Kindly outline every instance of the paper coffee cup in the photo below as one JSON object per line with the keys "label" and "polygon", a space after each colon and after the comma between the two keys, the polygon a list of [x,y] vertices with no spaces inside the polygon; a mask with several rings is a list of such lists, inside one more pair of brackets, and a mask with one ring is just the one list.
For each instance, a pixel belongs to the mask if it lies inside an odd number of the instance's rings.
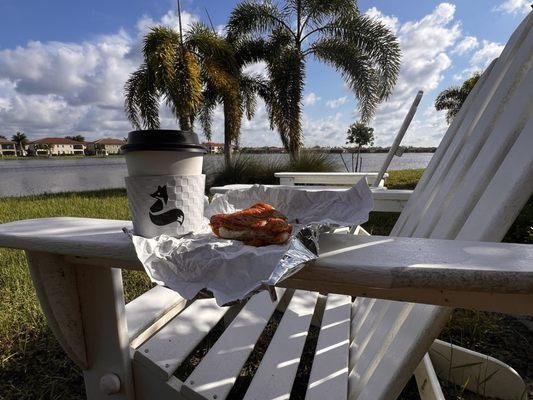
{"label": "paper coffee cup", "polygon": [[203,225],[204,213],[204,203],[205,175],[198,175],[170,176],[139,176],[126,178],[126,184],[134,231],[136,235],[147,237],[153,237],[165,234],[170,236],[179,237],[189,233],[198,231]]}
{"label": "paper coffee cup", "polygon": [[203,224],[205,177],[202,173],[203,157],[206,151],[200,144],[197,135],[191,131],[149,130],[129,132],[128,143],[121,148],[125,155],[128,172],[126,185],[134,230],[135,234],[146,237],[154,237],[163,234],[174,236],[181,236],[198,230]]}

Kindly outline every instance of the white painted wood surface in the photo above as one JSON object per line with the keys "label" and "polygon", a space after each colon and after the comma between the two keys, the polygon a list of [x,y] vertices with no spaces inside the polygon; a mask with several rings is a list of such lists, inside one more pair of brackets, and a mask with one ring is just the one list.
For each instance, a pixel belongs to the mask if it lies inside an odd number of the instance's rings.
{"label": "white painted wood surface", "polygon": [[493,397],[504,400],[527,399],[527,392],[525,383],[515,370],[501,361],[489,356],[436,339],[428,353],[436,372],[441,378],[449,381],[461,387],[465,387],[469,390],[480,395]]}
{"label": "white painted wood surface", "polygon": [[416,369],[414,374],[416,379],[417,385],[421,400],[445,400],[445,398],[436,373],[430,358],[428,354],[426,354]]}
{"label": "white painted wood surface", "polygon": [[73,361],[82,369],[87,369],[88,365],[78,289],[75,268],[65,263],[61,256],[35,252],[27,252],[28,263],[34,287],[42,309],[47,318],[47,323],[64,350]]}
{"label": "white painted wood surface", "polygon": [[307,389],[306,400],[343,400],[347,399],[348,381],[348,363],[350,336],[351,309],[352,305],[350,296],[330,294],[327,298],[314,358]]}
{"label": "white painted wood surface", "polygon": [[156,286],[135,299],[126,305],[125,310],[128,329],[128,335],[131,347],[136,348],[155,333],[181,311],[185,308],[187,300],[175,292],[162,286]]}
{"label": "white painted wood surface", "polygon": [[[358,182],[362,179],[366,179],[369,185],[373,185],[378,175],[378,172],[278,172],[273,175],[280,179],[280,185],[312,184],[335,185],[343,185],[350,184],[352,185]],[[384,187],[384,180],[383,178],[379,184],[379,187]],[[384,173],[384,178],[388,177],[388,173]]]}
{"label": "white painted wood surface", "polygon": [[[508,169],[506,176],[514,182],[517,176],[521,176],[525,189],[515,186],[507,196],[517,201],[505,203],[488,202],[493,206],[483,215],[479,214],[473,219],[467,218],[477,206],[476,200],[492,190],[499,191],[498,181],[494,181],[494,173],[507,162],[512,163],[513,157],[505,153],[510,146],[492,150],[500,154],[489,160],[494,163],[489,170],[479,169],[481,159],[488,156],[484,149],[490,135],[504,135],[508,144],[515,143],[524,123],[519,112],[518,118],[508,117],[506,129],[499,131],[495,122],[501,112],[505,113],[510,100],[524,82],[520,82],[530,74],[531,61],[523,62],[521,71],[513,70],[512,66],[531,56],[531,33],[532,18],[531,13],[515,33],[498,61],[494,63],[484,75],[455,119],[406,206],[392,232],[393,236],[416,236],[466,240],[501,240],[508,226],[514,219],[531,193],[531,188],[527,185],[533,178],[530,172]],[[399,329],[398,334],[392,340],[381,361],[374,361],[373,373],[369,375],[350,374],[350,398],[365,399],[384,399],[396,397],[424,355],[420,350],[428,347],[446,321],[451,309],[414,304],[401,324],[395,323],[392,329]],[[390,296],[400,298],[399,292],[392,296],[391,291],[403,292],[404,300],[420,300],[425,294],[433,298],[432,304],[445,304],[455,306],[467,297],[479,297],[475,292],[452,293],[443,289],[440,294],[428,289],[407,290],[391,289]],[[530,293],[523,299],[504,297],[482,295],[481,305],[486,304],[506,303],[506,313],[520,310],[529,314],[533,304]],[[465,191],[465,177],[474,163],[479,167],[475,171],[479,176],[476,186]],[[492,231],[479,231],[478,226],[485,221],[494,219],[500,222]],[[448,208],[455,198],[466,200],[456,210]],[[473,189],[479,197],[472,202],[467,200]],[[437,220],[448,212],[454,212],[449,219]],[[443,236],[438,236],[434,229],[443,229]],[[369,289],[365,295],[371,296],[377,293]],[[531,160],[531,154],[524,161],[527,165]],[[516,305],[523,300],[526,306]],[[501,214],[507,220],[502,224]],[[381,337],[377,334],[371,341]],[[507,85],[513,80],[512,86]]]}
{"label": "white painted wood surface", "polygon": [[[132,221],[94,219],[90,218],[56,217],[28,220],[23,220],[0,225],[0,246],[3,247],[80,257],[107,259],[123,261],[130,261],[138,264],[137,270],[142,268],[137,259],[132,241],[122,232],[123,226],[132,229]],[[123,266],[127,267],[132,264],[126,262]]]}
{"label": "white painted wood surface", "polygon": [[[134,388],[124,301],[121,270],[113,268],[94,269],[81,265],[72,265],[76,272],[77,282],[88,363],[88,368],[83,371],[86,390],[87,400],[105,400],[111,398],[119,400],[134,399]],[[100,384],[102,378],[107,375],[115,375],[120,381],[120,388],[118,392],[110,395],[102,391]]]}
{"label": "white painted wood surface", "polygon": [[[411,190],[390,189],[378,188],[371,188],[370,187],[374,203],[373,211],[386,212],[401,212],[406,204],[410,196],[414,192]],[[326,190],[331,191],[344,191],[349,189],[348,187],[330,186],[301,186],[279,185],[264,185],[270,188],[289,188],[294,190],[317,191],[322,191]],[[211,187],[210,192],[212,194],[223,194],[230,190],[243,190],[248,189],[253,186],[249,184],[235,184],[218,187]]]}
{"label": "white painted wood surface", "polygon": [[[409,294],[419,293],[418,301],[431,303],[436,300],[435,294],[443,293],[443,300],[455,292],[465,294],[455,306],[471,307],[484,301],[489,308],[498,306],[493,300],[497,294],[530,296],[533,278],[532,246],[503,243],[492,243],[413,238],[374,236],[370,237],[339,234],[323,234],[320,239],[321,257],[280,284],[284,287],[298,287],[325,292],[353,295],[371,294],[378,297],[389,298],[391,294],[412,299]],[[58,218],[16,222],[0,226],[0,246],[24,248],[31,251],[38,251],[45,248],[49,251],[70,255],[78,254],[85,263],[94,258],[114,259],[116,264],[128,268],[143,269],[137,260],[130,241],[117,227],[127,225],[127,221],[90,220],[74,218]],[[486,296],[481,300],[465,295],[470,291]],[[93,226],[97,224],[100,228],[95,232]],[[100,268],[86,265],[85,268]],[[393,292],[401,289],[405,292]]]}
{"label": "white painted wood surface", "polygon": [[[271,302],[268,292],[261,292],[251,298],[231,323],[188,378],[181,389],[184,395],[194,398],[195,392],[208,399],[217,399],[222,400],[226,398],[237,378],[241,369],[254,347],[265,326],[278,305],[278,301]],[[276,289],[278,300],[282,297],[284,289]]]}
{"label": "white painted wood surface", "polygon": [[305,343],[318,296],[317,292],[296,291],[278,327],[255,375],[243,399],[250,400],[277,400],[288,399],[298,367],[303,347]]}
{"label": "white painted wood surface", "polygon": [[200,342],[221,318],[228,309],[217,306],[214,299],[202,299],[194,302],[137,349],[134,356],[135,360],[149,368],[163,380],[169,379],[189,354]]}

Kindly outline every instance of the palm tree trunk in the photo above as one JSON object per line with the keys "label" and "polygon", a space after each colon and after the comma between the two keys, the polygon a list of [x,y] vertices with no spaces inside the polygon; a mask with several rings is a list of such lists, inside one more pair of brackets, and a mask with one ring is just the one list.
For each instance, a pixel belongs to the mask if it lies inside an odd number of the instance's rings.
{"label": "palm tree trunk", "polygon": [[224,125],[224,156],[225,164],[228,165],[231,163],[231,150],[232,134],[231,123],[230,108],[227,101],[223,101]]}
{"label": "palm tree trunk", "polygon": [[180,130],[187,131],[191,130],[191,126],[190,124],[189,117],[187,116],[180,116],[179,119]]}
{"label": "palm tree trunk", "polygon": [[304,86],[305,72],[304,59],[300,52],[298,63],[299,63],[297,72],[295,70],[297,77],[291,81],[289,88],[292,104],[289,112],[290,116],[289,129],[289,153],[292,160],[297,160],[299,157],[300,150],[303,144],[302,141],[302,129],[301,125],[302,111],[302,94]]}

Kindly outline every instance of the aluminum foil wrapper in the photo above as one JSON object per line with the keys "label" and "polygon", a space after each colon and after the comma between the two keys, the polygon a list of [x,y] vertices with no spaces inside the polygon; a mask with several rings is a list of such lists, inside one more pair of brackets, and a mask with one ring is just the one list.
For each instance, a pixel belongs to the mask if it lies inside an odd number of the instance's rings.
{"label": "aluminum foil wrapper", "polygon": [[[210,204],[206,205],[204,227],[197,232],[179,238],[163,235],[153,238],[146,238],[130,234],[132,238],[138,257],[152,281],[176,291],[184,298],[191,299],[198,297],[214,296],[218,305],[229,305],[246,299],[261,290],[269,290],[271,296],[275,296],[274,287],[280,282],[303,268],[307,262],[318,257],[320,232],[330,232],[339,227],[359,225],[367,220],[373,205],[370,189],[364,180],[346,190],[324,190],[281,187],[274,188],[256,185],[249,189],[233,191],[215,196]],[[217,238],[210,230],[207,218],[216,213],[227,213],[246,208],[258,202],[264,202],[272,205],[286,216],[293,225],[293,235],[287,244],[258,247],[248,246],[238,241]]]}

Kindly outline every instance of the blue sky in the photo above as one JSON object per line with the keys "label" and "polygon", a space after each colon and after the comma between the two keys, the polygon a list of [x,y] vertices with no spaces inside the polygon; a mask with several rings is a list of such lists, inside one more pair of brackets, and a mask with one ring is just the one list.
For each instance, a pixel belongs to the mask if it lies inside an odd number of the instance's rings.
{"label": "blue sky", "polygon": [[[88,2],[67,1],[1,0],[0,13],[3,17],[0,26],[0,133],[8,136],[20,129],[32,137],[38,137],[81,133],[90,138],[109,136],[123,137],[130,128],[122,112],[122,85],[141,60],[138,51],[139,41],[149,25],[160,23],[176,25],[175,1],[111,1],[95,0]],[[386,23],[398,35],[404,54],[402,70],[395,93],[387,103],[381,106],[372,124],[376,131],[378,145],[389,145],[416,91],[422,88],[426,94],[404,143],[415,145],[437,145],[446,127],[442,113],[435,112],[431,104],[439,91],[448,86],[459,83],[473,72],[485,68],[489,61],[498,55],[509,36],[528,12],[528,0],[452,1],[380,1],[360,0],[360,10]],[[343,145],[346,130],[349,124],[357,119],[356,102],[335,71],[311,59],[308,63],[304,102],[304,132],[306,145]],[[206,7],[216,27],[224,24],[236,1],[208,1],[182,0],[185,22],[199,19],[206,21]],[[244,145],[280,144],[277,134],[269,131],[264,109],[260,107],[254,120],[244,123],[242,141]],[[221,140],[221,112],[215,118],[215,140]],[[171,127],[176,124],[166,110],[162,109],[163,125]],[[254,65],[249,68],[261,72],[262,65]]]}

